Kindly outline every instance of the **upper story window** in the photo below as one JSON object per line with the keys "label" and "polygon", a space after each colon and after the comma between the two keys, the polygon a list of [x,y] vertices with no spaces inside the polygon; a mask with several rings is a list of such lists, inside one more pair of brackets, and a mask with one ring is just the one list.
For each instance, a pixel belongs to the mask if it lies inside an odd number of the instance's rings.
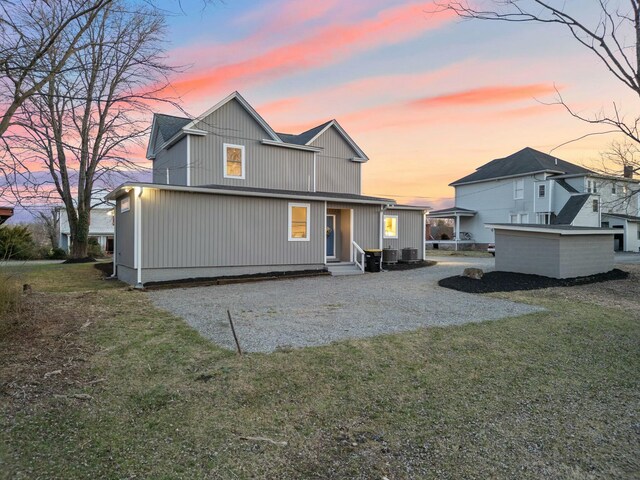
{"label": "upper story window", "polygon": [[384,238],[398,238],[398,215],[384,215]]}
{"label": "upper story window", "polygon": [[546,186],[545,184],[542,184],[538,185],[538,197],[540,198],[544,198],[546,195]]}
{"label": "upper story window", "polygon": [[524,197],[524,180],[522,179],[517,179],[515,180],[514,181],[514,199],[523,199]]}
{"label": "upper story window", "polygon": [[224,178],[230,178],[245,179],[245,147],[241,145],[225,144],[223,144],[224,166]]}
{"label": "upper story window", "polygon": [[586,192],[589,193],[597,193],[597,185],[595,181],[593,180],[587,180]]}
{"label": "upper story window", "polygon": [[517,214],[510,214],[509,219],[511,224],[516,224],[520,223],[521,224],[525,224],[529,222],[529,214],[527,213],[519,213]]}
{"label": "upper story window", "polygon": [[309,241],[309,217],[310,205],[301,203],[289,203],[289,213],[288,217],[289,229],[289,241]]}
{"label": "upper story window", "polygon": [[550,213],[546,212],[541,212],[543,213],[537,213],[537,223],[540,224],[550,224]]}
{"label": "upper story window", "polygon": [[598,212],[599,208],[599,203],[597,199],[594,199],[592,202],[592,206],[593,212]]}
{"label": "upper story window", "polygon": [[618,193],[618,189],[616,184],[614,182],[611,187],[611,193],[612,195],[616,195]]}

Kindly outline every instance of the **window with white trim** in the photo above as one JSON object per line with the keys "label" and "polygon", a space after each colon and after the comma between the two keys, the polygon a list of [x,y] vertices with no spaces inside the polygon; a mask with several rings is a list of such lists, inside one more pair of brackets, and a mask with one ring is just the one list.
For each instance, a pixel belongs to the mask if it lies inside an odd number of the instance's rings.
{"label": "window with white trim", "polygon": [[514,199],[523,199],[524,197],[524,179],[518,179],[514,180]]}
{"label": "window with white trim", "polygon": [[536,214],[537,218],[537,223],[540,224],[545,225],[550,224],[550,213],[545,212],[541,212]]}
{"label": "window with white trim", "polygon": [[384,215],[384,238],[398,238],[398,215]]}
{"label": "window with white trim", "polygon": [[538,198],[544,198],[546,195],[546,185],[544,184],[539,184],[538,187]]}
{"label": "window with white trim", "polygon": [[224,168],[224,178],[228,178],[245,179],[245,147],[242,145],[225,144],[223,146]]}
{"label": "window with white trim", "polygon": [[289,203],[288,212],[288,236],[289,241],[309,241],[309,225],[310,205],[301,203]]}
{"label": "window with white trim", "polygon": [[529,214],[527,213],[520,213],[516,214],[510,214],[510,223],[515,224],[528,223],[529,221]]}
{"label": "window with white trim", "polygon": [[510,214],[510,223],[512,224],[514,224],[518,223],[518,215],[516,214]]}
{"label": "window with white trim", "polygon": [[599,210],[599,203],[597,199],[594,199],[592,202],[592,206],[593,212],[598,212]]}
{"label": "window with white trim", "polygon": [[597,185],[595,181],[593,180],[587,180],[587,184],[586,191],[588,193],[597,193]]}

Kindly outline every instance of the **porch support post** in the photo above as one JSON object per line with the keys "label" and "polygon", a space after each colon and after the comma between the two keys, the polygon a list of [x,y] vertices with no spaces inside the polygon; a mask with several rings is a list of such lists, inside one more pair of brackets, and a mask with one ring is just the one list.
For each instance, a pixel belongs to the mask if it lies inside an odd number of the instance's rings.
{"label": "porch support post", "polygon": [[[327,201],[325,201],[324,204],[324,216],[322,221],[322,225],[325,227],[320,230],[324,232],[323,240],[324,246],[324,258],[323,262],[326,266],[327,262],[327,240],[326,236],[327,208]],[[335,233],[334,235],[334,251],[335,249]],[[315,153],[314,155],[314,160],[315,158]]]}
{"label": "porch support post", "polygon": [[112,256],[113,265],[111,278],[117,278],[117,231],[116,233],[117,227],[117,201],[116,201],[113,212],[113,224],[114,228],[113,233],[113,248]]}
{"label": "porch support post", "polygon": [[137,271],[137,282],[135,286],[136,289],[143,289],[142,276],[142,234],[141,230],[142,226],[141,217],[141,196],[143,192],[143,187],[135,187],[134,191],[135,219],[134,233],[135,262]]}
{"label": "porch support post", "polygon": [[458,243],[460,239],[460,215],[456,214],[455,219],[455,249],[457,252],[458,248]]}

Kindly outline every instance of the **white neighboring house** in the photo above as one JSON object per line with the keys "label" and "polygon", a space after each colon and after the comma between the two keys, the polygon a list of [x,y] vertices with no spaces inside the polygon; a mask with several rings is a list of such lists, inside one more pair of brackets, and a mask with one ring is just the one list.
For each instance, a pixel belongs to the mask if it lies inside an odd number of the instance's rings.
{"label": "white neighboring house", "polygon": [[[91,210],[89,232],[89,238],[96,238],[102,250],[109,254],[113,253],[114,241],[114,222],[113,207],[107,205],[103,207],[95,207]],[[60,208],[58,211],[60,216],[59,229],[59,246],[68,253],[71,246],[70,233],[70,229],[65,208]]]}
{"label": "white neighboring house", "polygon": [[[482,247],[495,241],[494,232],[484,225],[505,223],[522,224],[544,224],[589,227],[608,227],[620,229],[620,233],[615,235],[614,249],[635,252],[640,251],[640,194],[629,197],[627,192],[640,190],[640,181],[633,179],[632,169],[627,169],[624,176],[614,177],[600,175],[590,170],[527,147],[507,157],[494,160],[477,168],[475,172],[451,183],[455,190],[455,206],[444,210],[430,211],[428,218],[449,218],[455,221],[455,239],[451,241],[455,246]],[[439,240],[430,243],[447,243]]]}

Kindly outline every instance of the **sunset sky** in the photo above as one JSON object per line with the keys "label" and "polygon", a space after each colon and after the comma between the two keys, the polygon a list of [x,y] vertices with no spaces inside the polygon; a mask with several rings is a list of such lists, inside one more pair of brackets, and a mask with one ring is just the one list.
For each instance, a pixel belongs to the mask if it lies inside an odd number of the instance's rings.
{"label": "sunset sky", "polygon": [[[494,158],[503,157],[528,145],[547,153],[564,142],[595,130],[572,118],[560,107],[541,104],[555,99],[554,84],[573,108],[583,113],[594,113],[615,100],[635,106],[625,89],[605,69],[560,26],[461,20],[451,14],[433,13],[432,3],[395,0],[339,1],[278,0],[274,1],[228,0],[203,7],[202,0],[182,0],[183,12],[176,12],[176,0],[164,0],[169,11],[168,61],[186,68],[172,79],[175,91],[189,115],[197,116],[237,89],[278,132],[297,133],[335,117],[370,157],[363,171],[363,194],[394,197],[403,203],[417,203],[437,208],[452,205],[453,189],[446,185]],[[554,150],[555,156],[588,166],[613,137],[595,136]],[[589,15],[587,2],[574,0],[566,5],[580,8],[580,16]],[[181,114],[163,106],[160,113]]]}

